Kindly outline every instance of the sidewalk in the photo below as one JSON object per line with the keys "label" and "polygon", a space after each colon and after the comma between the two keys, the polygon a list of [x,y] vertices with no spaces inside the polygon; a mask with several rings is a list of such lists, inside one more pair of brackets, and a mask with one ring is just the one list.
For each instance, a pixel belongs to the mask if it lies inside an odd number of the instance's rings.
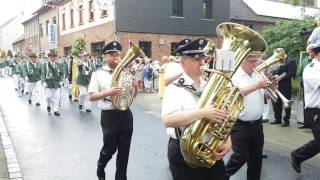
{"label": "sidewalk", "polygon": [[[281,127],[281,125],[271,125],[268,123],[264,123],[264,131],[265,141],[264,150],[271,151],[278,154],[289,157],[291,151],[310,141],[313,137],[310,129],[298,129],[297,126],[298,102],[295,101],[294,105],[292,107],[290,125],[289,127]],[[146,108],[146,112],[144,113],[152,114],[160,118],[161,116],[161,106],[162,100],[159,98],[158,93],[144,94],[146,93],[141,93],[135,98],[134,102]],[[320,155],[315,156],[317,157],[312,158],[306,162],[310,164],[315,166],[320,167]],[[269,120],[273,121],[273,118]]]}
{"label": "sidewalk", "polygon": [[[0,138],[0,180],[9,180],[9,175],[7,167],[7,162],[6,157],[4,151],[2,140],[2,138]],[[0,132],[2,137],[3,129],[5,127],[2,127],[2,122],[4,122],[3,119],[1,111],[1,107],[0,110]]]}

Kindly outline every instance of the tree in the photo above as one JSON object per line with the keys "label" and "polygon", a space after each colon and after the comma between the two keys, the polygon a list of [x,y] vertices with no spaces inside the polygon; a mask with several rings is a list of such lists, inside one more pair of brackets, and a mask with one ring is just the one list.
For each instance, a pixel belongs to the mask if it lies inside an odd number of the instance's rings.
{"label": "tree", "polygon": [[302,28],[312,27],[315,23],[314,19],[309,18],[308,19],[300,20],[289,20],[279,21],[274,25],[266,27],[261,33],[261,34],[265,39],[267,42],[269,46],[267,53],[267,57],[268,56],[272,55],[274,49],[279,48],[284,48],[289,56],[297,62],[299,60],[300,52],[301,51],[305,51],[307,38],[302,36],[301,35],[300,33]]}

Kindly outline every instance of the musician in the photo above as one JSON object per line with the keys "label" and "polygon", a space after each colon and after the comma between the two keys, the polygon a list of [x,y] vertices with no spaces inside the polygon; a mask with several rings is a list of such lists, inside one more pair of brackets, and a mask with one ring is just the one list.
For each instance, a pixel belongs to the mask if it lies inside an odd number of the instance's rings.
{"label": "musician", "polygon": [[226,165],[226,174],[228,178],[234,174],[246,163],[248,167],[247,172],[247,180],[259,180],[261,172],[263,148],[264,142],[264,136],[263,132],[262,119],[264,107],[264,90],[269,84],[269,80],[263,79],[256,73],[254,71],[260,58],[260,54],[250,54],[241,65],[232,78],[234,85],[240,88],[241,93],[245,96],[245,107],[241,112],[233,129],[231,132],[231,137],[233,153]]}
{"label": "musician", "polygon": [[72,100],[72,81],[73,65],[73,56],[69,56],[69,60],[67,66],[67,70],[68,86],[68,93],[69,97],[68,95],[69,100]]}
{"label": "musician", "polygon": [[314,29],[313,30],[309,38],[308,39],[307,44],[313,44],[320,45],[320,21],[318,18],[316,21],[316,28]]}
{"label": "musician", "polygon": [[306,66],[303,72],[304,95],[305,101],[305,123],[311,128],[314,139],[305,144],[297,149],[291,152],[292,163],[291,163],[294,170],[299,173],[301,172],[301,163],[309,159],[314,156],[320,152],[320,103],[319,99],[320,95],[320,44],[317,44],[313,50],[314,52],[314,58],[311,63]]}
{"label": "musician", "polygon": [[[169,57],[169,61],[165,68],[164,75],[165,86],[167,86],[171,83],[179,78],[183,73],[183,71],[179,62],[179,57],[176,53],[175,55],[177,55],[176,57],[172,56]],[[187,44],[191,42],[191,39],[182,39],[175,47],[175,49],[181,48],[182,47]]]}
{"label": "musician", "polygon": [[[97,175],[100,180],[105,180],[105,174],[104,169],[114,153],[118,150],[116,165],[117,163],[115,178],[117,180],[127,180],[127,168],[131,139],[133,128],[133,118],[132,113],[129,109],[125,111],[121,111],[117,110],[112,106],[111,99],[112,96],[122,96],[122,87],[111,87],[112,81],[112,74],[121,59],[120,55],[121,45],[117,41],[113,41],[104,46],[102,50],[105,63],[102,67],[93,72],[89,87],[89,95],[91,101],[98,101],[98,104],[102,111],[101,114],[101,123],[103,135],[103,146],[100,152],[100,156],[97,165]],[[138,89],[138,82],[134,80],[133,85],[136,93]]]}
{"label": "musician", "polygon": [[30,53],[29,55],[28,53],[29,61],[24,64],[24,73],[23,71],[26,80],[29,84],[28,89],[28,103],[31,104],[32,102],[32,98],[34,95],[36,102],[36,106],[40,106],[40,94],[41,88],[40,90],[41,82],[41,67],[39,63],[38,62],[38,58],[35,53]]}
{"label": "musician", "polygon": [[76,83],[79,85],[80,94],[79,101],[79,110],[81,111],[84,105],[84,109],[87,111],[85,112],[91,112],[91,102],[89,101],[88,92],[88,88],[92,73],[93,69],[93,65],[91,64],[89,60],[90,54],[86,52],[84,52],[81,57],[82,61],[78,63],[79,74],[78,75]]}
{"label": "musician", "polygon": [[[168,146],[168,156],[171,173],[174,180],[193,180],[197,179],[206,180],[226,180],[224,163],[222,159],[224,155],[228,152],[231,147],[231,143],[229,137],[224,145],[221,146],[218,153],[216,153],[216,163],[210,168],[193,168],[185,163],[181,153],[178,137],[174,128],[178,128],[177,131],[181,131],[186,126],[197,120],[205,118],[213,123],[222,121],[227,117],[227,113],[221,110],[209,106],[202,109],[196,109],[196,106],[199,99],[195,92],[203,90],[206,83],[202,78],[202,74],[200,67],[204,65],[204,51],[202,49],[206,43],[206,39],[198,39],[176,49],[174,52],[180,55],[180,62],[183,72],[177,83],[172,83],[168,85],[164,94],[162,108],[162,120],[168,129],[168,134],[170,138]],[[190,91],[187,87],[192,87],[195,89]]]}
{"label": "musician", "polygon": [[[278,88],[281,93],[289,100],[291,99],[292,91],[292,85],[291,81],[295,78],[296,72],[296,65],[294,61],[292,59],[288,58],[287,54],[285,52],[285,60],[284,64],[281,64],[276,70],[271,73],[274,75],[281,75],[282,73],[286,73],[286,74],[278,83]],[[286,127],[289,126],[289,122],[291,114],[291,107],[286,108],[285,111],[285,115],[283,118],[283,124],[282,121],[282,115],[283,103],[280,97],[279,99],[274,103],[273,104],[274,115],[275,121],[270,123],[271,124],[281,124],[282,122],[282,127]]]}
{"label": "musician", "polygon": [[47,104],[47,110],[49,114],[51,111],[51,107],[53,107],[54,115],[56,116],[60,116],[60,112],[59,111],[60,107],[61,89],[63,82],[63,70],[60,65],[56,62],[57,60],[57,56],[54,52],[50,52],[47,56],[48,56],[49,60],[43,64],[42,82],[45,89],[46,98]]}

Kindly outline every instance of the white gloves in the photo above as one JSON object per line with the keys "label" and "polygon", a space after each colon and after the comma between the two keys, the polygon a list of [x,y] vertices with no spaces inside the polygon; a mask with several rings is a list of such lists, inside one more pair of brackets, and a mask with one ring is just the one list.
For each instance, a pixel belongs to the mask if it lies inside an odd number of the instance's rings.
{"label": "white gloves", "polygon": [[45,89],[47,87],[47,83],[43,82],[43,84],[42,84]]}

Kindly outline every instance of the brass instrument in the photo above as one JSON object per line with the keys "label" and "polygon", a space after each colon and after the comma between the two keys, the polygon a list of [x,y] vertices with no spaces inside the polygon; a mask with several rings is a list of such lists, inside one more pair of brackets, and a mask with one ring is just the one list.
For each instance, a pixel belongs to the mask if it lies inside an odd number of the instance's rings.
{"label": "brass instrument", "polygon": [[82,71],[84,75],[88,75],[92,70],[92,69],[89,65],[89,60],[86,64],[85,61],[82,60],[78,58],[73,55],[70,55],[74,58],[73,59],[77,64],[78,65],[82,65]]}
{"label": "brass instrument", "polygon": [[[285,61],[285,53],[283,49],[281,48],[277,48],[276,50],[275,48],[273,55],[262,63],[256,67],[255,72],[261,75],[263,78],[268,79],[264,74],[271,65],[279,63],[283,64]],[[271,86],[275,83],[281,80],[285,75],[285,73],[284,73],[275,79],[271,82],[268,88],[266,88],[266,91],[274,103],[275,102],[278,100],[278,97],[282,100],[283,104],[283,106],[285,109],[291,107],[295,101],[286,99],[279,90],[275,90],[275,91],[271,89]]]}
{"label": "brass instrument", "polygon": [[132,42],[129,43],[129,48],[125,56],[117,66],[112,76],[112,87],[122,87],[122,95],[120,96],[112,96],[111,99],[113,107],[116,109],[123,111],[127,110],[133,101],[134,89],[132,86],[132,74],[130,73],[130,69],[128,69],[128,65],[130,65],[132,61],[138,57],[144,56],[144,54],[142,50]]}
{"label": "brass instrument", "polygon": [[[219,147],[224,144],[230,133],[232,128],[235,124],[236,120],[244,106],[244,98],[241,93],[240,90],[233,85],[231,79],[234,73],[249,53],[256,52],[263,52],[267,49],[267,45],[264,39],[256,32],[243,25],[232,23],[222,23],[217,28],[217,33],[223,41],[222,50],[230,51],[234,53],[235,57],[235,67],[233,71],[223,72],[212,70],[212,74],[198,102],[197,108],[203,108],[207,106],[213,106],[228,112],[228,116],[226,120],[220,123],[212,123],[203,118],[186,127],[182,133],[180,139],[180,146],[185,162],[193,167],[212,167],[215,163],[215,152],[217,152]],[[215,55],[215,47],[210,40],[206,47],[204,48],[205,54]]]}

